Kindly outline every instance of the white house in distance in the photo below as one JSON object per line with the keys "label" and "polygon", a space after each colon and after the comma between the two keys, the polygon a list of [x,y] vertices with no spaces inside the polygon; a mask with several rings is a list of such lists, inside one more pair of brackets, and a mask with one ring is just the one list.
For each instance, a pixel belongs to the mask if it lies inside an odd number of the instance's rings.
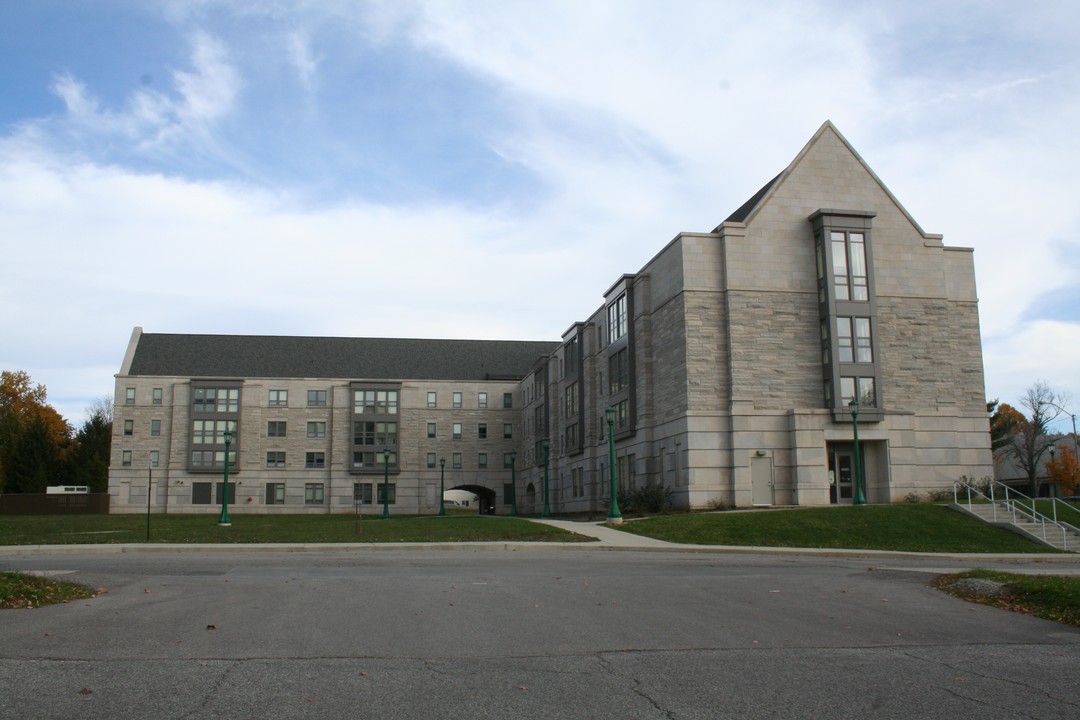
{"label": "white house in distance", "polygon": [[833,125],[827,121],[788,166],[711,232],[678,234],[636,273],[618,275],[588,319],[570,323],[561,340],[547,342],[180,335],[133,332],[117,381],[110,491],[113,512],[146,511],[148,479],[152,479],[152,508],[214,512],[220,499],[227,433],[236,512],[353,512],[357,498],[366,512],[381,511],[384,485],[394,513],[437,512],[440,484],[479,494],[481,508],[509,513],[514,487],[522,513],[542,509],[546,468],[549,506],[554,513],[603,511],[610,495],[607,409],[612,408],[617,483],[625,489],[658,483],[671,488],[676,506],[826,505],[852,503],[854,472],[852,400],[857,399],[860,451],[869,502],[888,502],[948,485],[961,475],[979,478],[993,475],[972,252],[924,232]]}

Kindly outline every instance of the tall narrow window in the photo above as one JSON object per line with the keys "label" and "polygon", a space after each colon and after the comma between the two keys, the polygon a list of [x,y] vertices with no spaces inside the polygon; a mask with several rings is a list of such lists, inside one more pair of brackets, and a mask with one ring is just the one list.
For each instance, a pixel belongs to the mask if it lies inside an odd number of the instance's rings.
{"label": "tall narrow window", "polygon": [[609,344],[614,342],[626,334],[627,330],[627,300],[625,292],[618,296],[615,301],[608,306],[608,338]]}

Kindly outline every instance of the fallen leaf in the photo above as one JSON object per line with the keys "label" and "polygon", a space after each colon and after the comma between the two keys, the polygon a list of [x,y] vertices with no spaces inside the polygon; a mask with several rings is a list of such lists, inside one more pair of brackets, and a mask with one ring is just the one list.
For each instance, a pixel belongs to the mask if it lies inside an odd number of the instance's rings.
{"label": "fallen leaf", "polygon": [[528,689],[528,687],[524,685],[520,685],[519,684],[518,689],[522,691],[527,691]]}
{"label": "fallen leaf", "polygon": [[144,588],[144,593],[151,593],[151,589],[147,588]]}
{"label": "fallen leaf", "polygon": [[96,593],[100,595],[103,594],[107,594],[108,590],[104,587],[99,587],[96,589]]}
{"label": "fallen leaf", "polygon": [[218,629],[216,625],[217,624],[208,624],[206,627],[207,630],[216,630]]}
{"label": "fallen leaf", "polygon": [[364,671],[360,671],[359,675],[364,677],[368,676],[368,672]]}
{"label": "fallen leaf", "polygon": [[84,687],[78,692],[83,695],[87,695],[92,694],[93,691],[89,689]]}

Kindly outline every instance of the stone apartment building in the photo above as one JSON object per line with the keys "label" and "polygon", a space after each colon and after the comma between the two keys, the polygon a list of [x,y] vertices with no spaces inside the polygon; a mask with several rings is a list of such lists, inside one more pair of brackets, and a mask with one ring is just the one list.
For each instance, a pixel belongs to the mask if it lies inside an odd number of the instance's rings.
{"label": "stone apartment building", "polygon": [[396,512],[435,512],[440,481],[480,493],[484,507],[509,512],[512,474],[521,512],[541,511],[547,471],[547,504],[553,512],[601,512],[610,502],[607,408],[612,408],[617,483],[625,489],[661,483],[680,507],[852,503],[855,475],[852,400],[857,399],[861,463],[869,502],[887,502],[946,486],[959,476],[992,476],[972,250],[945,246],[940,235],[926,234],[831,123],[826,123],[783,171],[710,233],[680,233],[638,272],[620,276],[603,295],[604,302],[587,320],[571,323],[559,342],[424,341],[133,334],[117,383],[116,417],[110,483],[114,511],[146,509],[147,476],[156,476],[151,506],[211,510],[218,500],[226,428],[237,432],[231,448],[238,507],[260,512],[352,512],[354,497],[381,506],[382,448],[390,447],[390,498]]}

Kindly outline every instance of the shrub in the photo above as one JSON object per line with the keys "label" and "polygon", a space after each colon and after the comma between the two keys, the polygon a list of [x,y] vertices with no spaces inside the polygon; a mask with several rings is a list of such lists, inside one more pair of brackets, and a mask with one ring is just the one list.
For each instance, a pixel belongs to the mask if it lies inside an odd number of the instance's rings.
{"label": "shrub", "polygon": [[621,512],[630,513],[645,513],[654,514],[662,512],[669,507],[673,491],[665,485],[649,485],[633,490],[620,490],[617,495],[617,499]]}

